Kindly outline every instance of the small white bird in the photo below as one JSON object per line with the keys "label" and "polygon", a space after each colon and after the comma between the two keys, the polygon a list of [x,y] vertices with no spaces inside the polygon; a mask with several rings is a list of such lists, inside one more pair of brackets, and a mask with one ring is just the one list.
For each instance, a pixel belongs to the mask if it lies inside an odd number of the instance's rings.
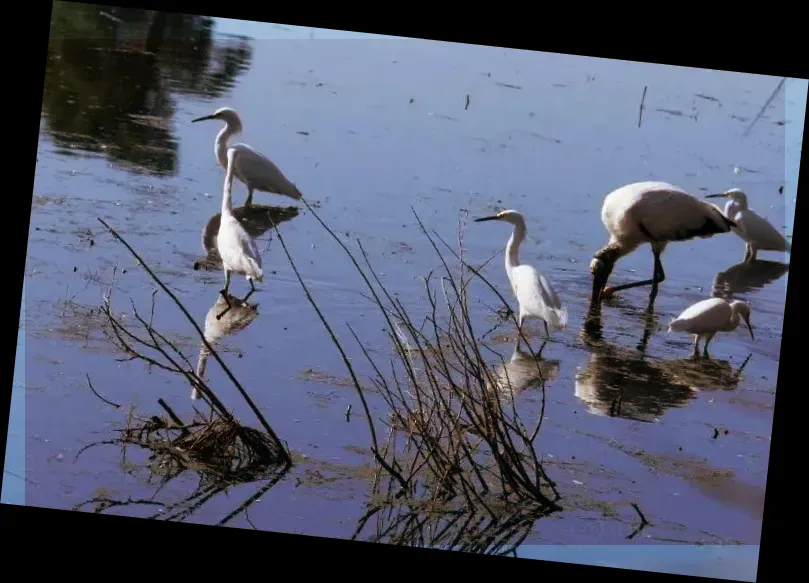
{"label": "small white bird", "polygon": [[753,340],[755,339],[750,321],[750,308],[748,304],[740,300],[730,301],[720,298],[710,298],[698,302],[687,308],[669,324],[668,332],[686,332],[694,335],[694,357],[699,355],[699,340],[704,339],[703,357],[709,357],[708,345],[716,334],[721,331],[734,331],[739,325],[742,319],[746,325]]}
{"label": "small white bird", "polygon": [[[475,222],[498,220],[513,224],[513,230],[505,249],[505,269],[515,297],[519,305],[518,325],[521,331],[525,318],[535,318],[543,321],[546,335],[546,343],[550,338],[549,325],[555,330],[564,330],[567,325],[567,311],[549,281],[533,266],[519,263],[518,255],[519,247],[525,237],[526,225],[523,215],[514,210],[504,210],[495,215],[476,219]],[[516,350],[521,346],[521,338],[519,338]]]}
{"label": "small white bird", "polygon": [[254,239],[247,232],[233,214],[231,195],[235,163],[242,154],[238,149],[228,149],[226,156],[227,162],[219,230],[217,236],[217,250],[221,258],[225,274],[225,284],[220,293],[229,306],[217,316],[218,320],[232,307],[228,298],[228,292],[232,272],[244,275],[250,284],[251,290],[240,302],[245,302],[255,290],[254,281],[263,282],[263,274],[260,253]]}
{"label": "small white bird", "polygon": [[236,111],[228,107],[217,109],[213,114],[192,119],[192,123],[207,120],[220,120],[226,123],[215,138],[214,151],[219,163],[223,168],[227,168],[227,152],[231,149],[238,150],[240,154],[234,170],[236,177],[245,184],[248,190],[248,196],[244,206],[251,206],[254,191],[267,192],[286,196],[296,199],[302,198],[302,194],[294,184],[290,182],[273,162],[252,147],[243,143],[238,143],[228,147],[228,140],[232,135],[241,133],[243,129],[241,120]]}
{"label": "small white bird", "polygon": [[724,211],[725,216],[737,225],[733,230],[746,244],[744,262],[750,262],[756,259],[758,250],[767,251],[791,252],[791,244],[780,232],[765,219],[749,208],[747,196],[742,190],[735,188],[722,193],[706,195],[706,198],[728,198]]}
{"label": "small white bird", "polygon": [[[657,285],[666,279],[660,257],[669,243],[711,237],[718,234],[730,232],[735,223],[723,215],[717,206],[692,196],[680,188],[664,182],[648,181],[626,185],[611,192],[604,199],[601,214],[602,221],[610,235],[609,242],[595,253],[589,268],[593,276],[593,287],[590,305],[591,311],[599,305],[602,299],[617,291],[652,284],[652,294],[656,293]],[[651,245],[654,258],[653,279],[607,288],[606,283],[617,261],[646,243]]]}

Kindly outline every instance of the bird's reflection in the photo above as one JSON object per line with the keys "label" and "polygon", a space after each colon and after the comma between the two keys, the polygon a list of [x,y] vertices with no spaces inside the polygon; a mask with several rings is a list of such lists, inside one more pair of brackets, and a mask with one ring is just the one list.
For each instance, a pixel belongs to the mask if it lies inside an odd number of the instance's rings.
{"label": "bird's reflection", "polygon": [[591,413],[646,422],[652,422],[660,418],[668,409],[685,406],[694,398],[698,390],[734,389],[746,362],[736,372],[727,361],[698,359],[655,360],[646,355],[647,344],[657,326],[655,315],[647,310],[642,338],[635,350],[621,347],[602,341],[600,320],[590,320],[583,331],[582,338],[585,347],[592,351],[589,362],[577,372],[575,382],[575,394],[588,408]]}
{"label": "bird's reflection", "polygon": [[712,287],[712,296],[732,301],[736,295],[743,294],[762,288],[780,279],[789,270],[789,265],[780,261],[762,260],[757,259],[747,263],[743,262],[732,266],[716,275]]}
{"label": "bird's reflection", "polygon": [[[227,300],[220,294],[217,294],[217,300],[207,313],[204,326],[204,338],[212,348],[225,337],[244,329],[255,320],[258,315],[258,304],[242,303],[240,299],[229,294]],[[204,376],[207,361],[210,356],[210,352],[202,342],[197,365],[196,374],[201,380]],[[197,399],[199,395],[195,387],[191,393],[191,399]],[[223,312],[220,320],[216,317]],[[231,308],[227,310],[229,300]]]}
{"label": "bird's reflection", "polygon": [[[250,236],[256,239],[273,228],[273,224],[279,225],[296,217],[299,213],[298,207],[292,206],[281,207],[258,205],[246,206],[233,208],[233,214],[242,225]],[[194,262],[194,269],[215,270],[222,269],[221,259],[217,250],[216,240],[219,229],[221,218],[221,212],[215,215],[207,222],[202,231],[201,242],[207,256]]]}
{"label": "bird's reflection", "polygon": [[515,342],[514,349],[511,357],[494,370],[494,386],[490,385],[496,393],[506,396],[513,396],[526,390],[539,387],[545,382],[555,379],[558,375],[560,364],[560,360],[546,360],[538,358],[529,351],[522,350],[519,346],[519,342]]}

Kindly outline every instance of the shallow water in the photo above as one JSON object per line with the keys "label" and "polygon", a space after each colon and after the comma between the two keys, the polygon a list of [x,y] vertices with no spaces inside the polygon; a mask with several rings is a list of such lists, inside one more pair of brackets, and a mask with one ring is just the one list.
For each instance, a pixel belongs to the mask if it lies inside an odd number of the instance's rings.
{"label": "shallow water", "polygon": [[[103,40],[53,40],[49,55],[28,250],[24,312],[26,504],[68,508],[99,495],[125,500],[150,498],[156,489],[123,465],[119,449],[100,445],[75,456],[88,443],[109,439],[131,403],[150,414],[163,414],[154,401],[161,396],[182,416],[192,415],[186,381],[122,358],[100,331],[98,307],[117,263],[114,308],[132,313],[129,298],[148,315],[154,283],[96,219],[102,218],[124,236],[202,325],[224,279],[217,265],[204,266],[203,230],[219,212],[223,172],[213,157],[217,122],[189,123],[225,104],[238,110],[246,126],[243,138],[273,159],[347,243],[360,238],[386,283],[416,310],[425,309],[422,277],[439,265],[411,212],[454,243],[461,209],[476,217],[504,207],[521,210],[529,224],[521,258],[543,270],[568,304],[570,325],[542,352],[552,370],[545,421],[536,447],[571,507],[560,515],[538,521],[525,543],[622,544],[637,522],[635,502],[651,523],[633,542],[759,543],[786,287],[785,269],[771,263],[743,269],[744,242],[731,235],[672,245],[663,257],[666,275],[642,352],[648,289],[627,290],[603,310],[603,348],[588,348],[579,335],[590,292],[589,259],[607,239],[599,214],[602,196],[624,182],[664,179],[699,195],[738,186],[747,191],[755,208],[790,235],[793,203],[785,189],[785,114],[782,92],[745,139],[741,136],[777,84],[778,78],[402,39],[219,39],[201,20],[177,19],[184,41],[163,40],[155,57],[142,53],[143,43],[125,41],[149,26],[118,29],[119,41],[109,41],[108,20],[89,14],[60,22],[60,36],[95,34]],[[279,435],[305,460],[228,524],[289,532],[346,537],[355,533],[368,490],[368,432],[342,360],[307,301],[278,241],[258,219],[266,278],[252,297],[260,313],[247,327],[221,340],[224,357]],[[387,351],[383,324],[346,256],[301,204],[299,213],[280,225],[282,236],[311,292],[364,375],[370,374],[344,324],[349,322],[368,346]],[[752,305],[756,342],[742,329],[714,339],[711,364],[691,363],[689,337],[665,334],[665,323],[688,305],[710,295],[718,277]],[[154,321],[195,360],[199,343],[193,328],[163,294],[158,294]],[[464,231],[465,253],[481,263],[504,245],[510,231],[504,224],[471,224]],[[186,518],[194,522],[219,523],[262,485],[241,485],[208,500]],[[189,479],[173,482],[160,493],[163,506],[122,505],[108,512],[164,516],[197,486]],[[646,247],[618,262],[611,281],[620,282],[652,273],[652,254]],[[240,418],[252,419],[217,364],[208,362],[207,377]],[[493,324],[485,306],[498,300],[478,285],[474,316],[487,328]],[[508,290],[500,254],[485,270],[504,296]],[[492,335],[496,347],[509,356],[515,335],[503,324]],[[517,401],[528,417],[539,408],[537,393],[527,390]],[[256,192],[257,205],[296,206],[292,200]],[[243,278],[234,277],[231,292],[241,297],[249,288]],[[648,86],[642,125],[638,129],[638,110],[644,86]],[[122,408],[106,405],[88,389],[88,374],[96,391]],[[241,205],[247,190],[237,181],[233,200]],[[788,257],[763,252],[760,259],[788,262]],[[620,393],[621,411],[610,416]],[[732,374],[748,358],[740,378]],[[356,417],[345,422],[349,404]]]}

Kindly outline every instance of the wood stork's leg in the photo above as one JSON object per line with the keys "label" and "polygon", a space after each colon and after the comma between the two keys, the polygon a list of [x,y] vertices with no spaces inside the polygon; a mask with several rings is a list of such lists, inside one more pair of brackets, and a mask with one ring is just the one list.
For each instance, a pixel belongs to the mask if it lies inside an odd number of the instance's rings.
{"label": "wood stork's leg", "polygon": [[708,352],[708,346],[711,341],[715,335],[715,333],[712,333],[707,336],[703,348],[703,357],[706,358],[710,358],[710,356]]}
{"label": "wood stork's leg", "polygon": [[248,196],[245,202],[245,207],[249,207],[252,206],[253,188],[252,188],[248,186]]}

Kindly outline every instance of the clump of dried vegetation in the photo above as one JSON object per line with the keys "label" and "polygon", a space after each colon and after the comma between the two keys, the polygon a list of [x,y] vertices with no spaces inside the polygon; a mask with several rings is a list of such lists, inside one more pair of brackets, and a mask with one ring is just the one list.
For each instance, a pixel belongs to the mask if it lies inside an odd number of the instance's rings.
{"label": "clump of dried vegetation", "polygon": [[[429,309],[418,323],[401,300],[389,292],[375,270],[362,243],[358,240],[359,260],[304,200],[311,213],[347,254],[371,295],[365,296],[374,304],[386,323],[386,332],[395,350],[386,363],[372,356],[349,323],[348,329],[374,373],[372,380],[388,411],[375,423],[368,399],[344,347],[316,303],[276,227],[277,236],[310,304],[316,311],[343,360],[363,408],[370,433],[371,448],[377,467],[369,516],[388,506],[397,504],[411,521],[425,515],[448,517],[486,515],[492,530],[519,521],[509,516],[515,506],[535,518],[558,509],[559,495],[552,480],[546,475],[534,447],[545,409],[544,384],[538,361],[537,366],[542,406],[537,420],[529,430],[516,410],[513,394],[497,375],[498,365],[505,365],[504,359],[476,334],[470,310],[469,287],[477,278],[495,294],[517,325],[506,300],[478,269],[464,261],[462,237],[465,221],[460,224],[457,252],[436,233],[430,234],[414,210],[418,225],[435,252],[443,271],[437,279],[432,272],[423,280]],[[457,259],[457,268],[453,270],[441,249],[446,248]],[[387,438],[380,440],[377,422],[387,427]],[[399,540],[413,537],[408,534],[401,534]]]}
{"label": "clump of dried vegetation", "polygon": [[[192,388],[211,408],[205,414],[194,406],[195,414],[190,422],[183,421],[162,398],[157,401],[167,416],[142,418],[131,413],[118,438],[109,443],[136,445],[151,452],[152,467],[164,475],[173,477],[186,470],[196,471],[204,481],[220,485],[251,481],[283,474],[292,466],[292,459],[286,444],[282,442],[243,387],[206,337],[203,331],[180,301],[153,272],[146,263],[114,229],[99,219],[115,238],[123,244],[169,298],[175,303],[197,332],[206,355],[214,358],[256,416],[261,430],[242,424],[222,402],[189,359],[178,346],[153,326],[156,289],[152,296],[151,312],[147,320],[132,302],[133,322],[116,314],[112,306],[114,278],[100,310],[105,318],[105,335],[128,356],[119,360],[139,360],[159,369],[183,376]],[[92,391],[100,397],[91,384]]]}

